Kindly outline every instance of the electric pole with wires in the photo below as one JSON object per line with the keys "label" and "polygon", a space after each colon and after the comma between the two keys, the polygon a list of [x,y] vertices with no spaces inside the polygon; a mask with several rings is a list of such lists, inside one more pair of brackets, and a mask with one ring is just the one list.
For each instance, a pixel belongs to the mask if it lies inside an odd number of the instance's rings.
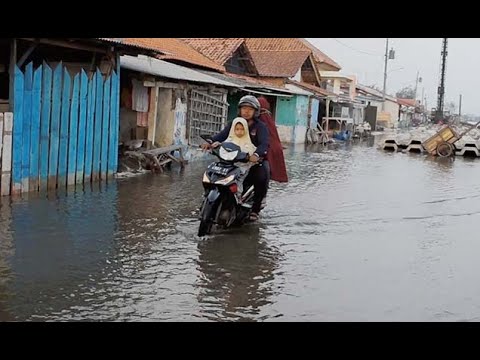
{"label": "electric pole with wires", "polygon": [[444,103],[445,87],[446,67],[446,63],[448,52],[447,50],[448,46],[448,38],[443,38],[441,57],[440,81],[438,89],[437,106],[435,116],[435,122],[438,122],[444,119]]}

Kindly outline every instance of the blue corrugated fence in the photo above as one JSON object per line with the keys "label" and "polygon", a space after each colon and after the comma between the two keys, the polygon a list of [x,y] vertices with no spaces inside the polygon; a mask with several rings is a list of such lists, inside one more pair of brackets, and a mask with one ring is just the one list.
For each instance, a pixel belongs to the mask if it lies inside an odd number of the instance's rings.
{"label": "blue corrugated fence", "polygon": [[119,75],[114,71],[106,78],[98,69],[90,78],[84,70],[72,75],[62,62],[53,70],[45,62],[34,70],[33,63],[28,63],[23,72],[19,67],[15,68],[14,94],[15,98],[12,141],[12,174],[11,185],[12,193],[62,188],[74,184],[79,184],[93,180],[105,180],[116,171],[118,152],[118,142],[119,120],[118,101]]}

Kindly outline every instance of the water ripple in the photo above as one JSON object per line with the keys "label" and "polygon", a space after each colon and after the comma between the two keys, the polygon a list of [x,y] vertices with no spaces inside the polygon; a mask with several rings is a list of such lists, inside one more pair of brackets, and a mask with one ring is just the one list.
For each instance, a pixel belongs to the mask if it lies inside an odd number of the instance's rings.
{"label": "water ripple", "polygon": [[317,146],[288,148],[285,153],[291,182],[284,184],[271,183],[267,207],[259,223],[219,232],[202,240],[196,237],[198,222],[196,216],[201,194],[200,179],[207,162],[193,162],[183,171],[175,167],[169,173],[125,178],[104,186],[81,188],[67,195],[31,196],[9,201],[2,199],[0,206],[0,320],[53,321],[284,321],[351,321],[376,320],[477,321],[479,309],[475,302],[480,293],[476,286],[478,269],[475,215],[480,213],[479,162],[433,160],[423,156],[383,153],[369,142],[355,146],[342,145],[326,148]]}

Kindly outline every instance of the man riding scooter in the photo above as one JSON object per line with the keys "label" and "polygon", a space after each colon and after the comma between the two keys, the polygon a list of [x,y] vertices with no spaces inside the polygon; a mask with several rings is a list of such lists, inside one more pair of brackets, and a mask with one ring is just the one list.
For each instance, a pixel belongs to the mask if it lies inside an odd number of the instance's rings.
{"label": "man riding scooter", "polygon": [[[241,98],[238,105],[239,111],[239,116],[243,118],[247,121],[249,128],[249,132],[251,140],[256,147],[256,152],[250,156],[250,161],[257,165],[252,166],[244,182],[244,189],[248,189],[252,184],[254,187],[254,194],[252,210],[250,216],[250,220],[254,221],[258,220],[262,205],[262,200],[266,195],[268,187],[269,173],[269,163],[264,159],[267,153],[269,142],[269,134],[268,129],[263,122],[259,121],[260,110],[261,106],[257,98],[251,95],[248,95]],[[226,140],[230,132],[232,122],[229,122],[223,130],[211,138],[213,144],[206,143],[201,146],[205,151]]]}

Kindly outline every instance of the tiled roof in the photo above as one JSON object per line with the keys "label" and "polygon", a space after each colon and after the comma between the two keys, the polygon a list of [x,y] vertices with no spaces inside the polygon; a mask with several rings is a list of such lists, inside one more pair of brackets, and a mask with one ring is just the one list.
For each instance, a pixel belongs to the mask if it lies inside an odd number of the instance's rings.
{"label": "tiled roof", "polygon": [[245,39],[243,38],[183,38],[182,40],[207,57],[216,63],[222,65],[224,65],[227,61],[237,49],[241,46]]}
{"label": "tiled roof", "polygon": [[307,47],[297,38],[246,38],[246,45],[253,59],[258,72],[260,76],[269,77],[275,77],[288,78],[294,76],[299,70],[312,51]]}
{"label": "tiled roof", "polygon": [[200,53],[192,47],[179,39],[171,38],[124,38],[121,43],[123,44],[132,45],[147,49],[152,49],[159,52],[158,58],[164,60],[175,60],[219,71],[224,71],[224,67],[216,63]]}
{"label": "tiled roof", "polygon": [[289,78],[294,76],[301,68],[303,64],[310,55],[310,51],[250,51],[254,63],[260,76],[269,77],[285,77]]}
{"label": "tiled roof", "polygon": [[339,96],[334,93],[327,90],[304,82],[300,82],[293,80],[288,80],[288,83],[291,83],[299,87],[306,89],[324,96]]}
{"label": "tiled roof", "polygon": [[303,44],[299,38],[247,38],[246,43],[250,51],[293,51],[291,52],[300,51],[310,51],[310,49]]}

